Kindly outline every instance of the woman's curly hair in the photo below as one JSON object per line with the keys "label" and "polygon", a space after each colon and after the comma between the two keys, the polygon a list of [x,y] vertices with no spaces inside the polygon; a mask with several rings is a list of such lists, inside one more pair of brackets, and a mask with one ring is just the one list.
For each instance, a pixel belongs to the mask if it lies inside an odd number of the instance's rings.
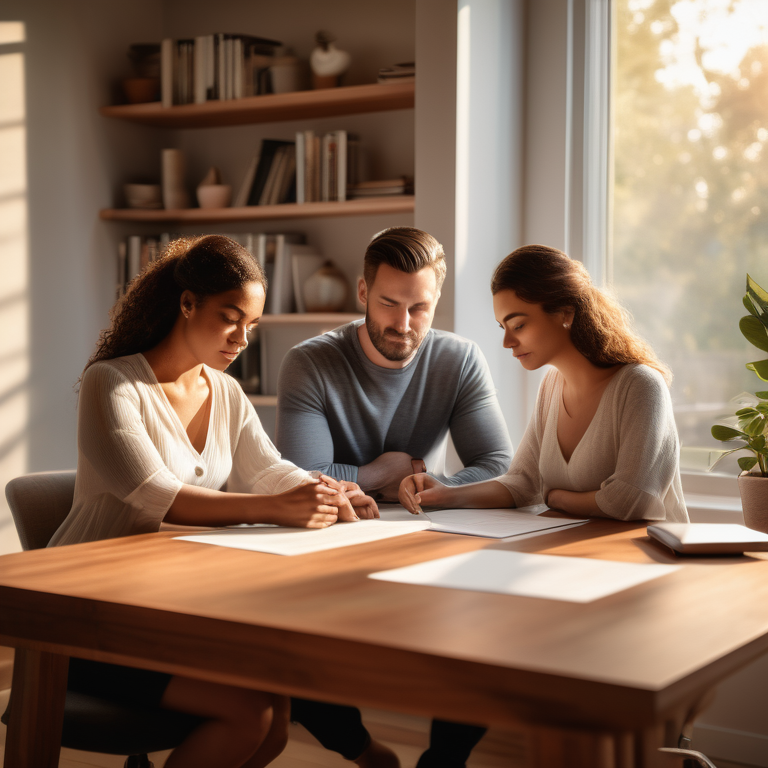
{"label": "woman's curly hair", "polygon": [[517,249],[504,259],[495,270],[491,283],[491,290],[494,295],[503,290],[511,290],[524,301],[541,305],[544,311],[551,314],[570,308],[574,313],[571,329],[571,338],[576,349],[594,365],[607,368],[617,364],[637,363],[646,365],[660,372],[669,386],[672,380],[671,370],[658,359],[652,348],[632,330],[629,314],[614,298],[594,286],[584,265],[556,249],[541,245],[528,245]]}
{"label": "woman's curly hair", "polygon": [[95,351],[86,365],[86,369],[98,361],[112,359],[150,350],[171,332],[181,310],[180,301],[182,293],[187,290],[194,295],[197,303],[201,304],[209,296],[240,288],[249,283],[256,282],[267,287],[265,274],[258,262],[243,246],[222,234],[180,238],[169,243],[154,262],[150,263],[130,284],[126,293],[111,310],[111,326],[102,331]]}

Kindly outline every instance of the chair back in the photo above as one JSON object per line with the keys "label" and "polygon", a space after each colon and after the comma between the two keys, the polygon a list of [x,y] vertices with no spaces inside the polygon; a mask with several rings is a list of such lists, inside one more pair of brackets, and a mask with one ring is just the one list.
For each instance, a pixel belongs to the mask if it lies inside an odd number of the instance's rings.
{"label": "chair back", "polygon": [[23,550],[44,548],[69,513],[73,504],[76,470],[65,470],[33,473],[15,478],[6,485],[5,492]]}

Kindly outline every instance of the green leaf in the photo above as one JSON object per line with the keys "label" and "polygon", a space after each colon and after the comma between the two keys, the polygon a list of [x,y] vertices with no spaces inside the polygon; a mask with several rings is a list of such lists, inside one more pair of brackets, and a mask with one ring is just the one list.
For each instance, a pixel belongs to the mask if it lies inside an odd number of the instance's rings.
{"label": "green leaf", "polygon": [[747,435],[739,430],[722,425],[716,425],[711,428],[711,433],[714,438],[721,441],[729,441],[735,439],[746,439]]}
{"label": "green leaf", "polygon": [[753,299],[758,307],[762,308],[763,312],[768,311],[768,293],[763,289],[747,274],[747,282],[746,287],[748,295]]}
{"label": "green leaf", "polygon": [[739,322],[739,327],[743,335],[751,344],[764,351],[768,351],[768,331],[766,331],[766,326],[756,316],[748,315],[741,318]]}
{"label": "green leaf", "polygon": [[750,416],[754,416],[758,414],[758,409],[750,407],[746,407],[738,410],[735,414],[737,417]]}
{"label": "green leaf", "polygon": [[762,434],[765,423],[763,416],[757,416],[742,428],[744,432],[751,437],[755,437]]}
{"label": "green leaf", "polygon": [[762,360],[749,363],[746,365],[747,369],[754,371],[758,376],[758,377],[764,381],[768,381],[768,360]]}
{"label": "green leaf", "polygon": [[768,400],[768,391],[760,391],[755,393],[756,397]]}
{"label": "green leaf", "polygon": [[753,302],[748,294],[743,297],[743,303],[748,312],[755,317],[759,317],[759,313],[755,308]]}
{"label": "green leaf", "polygon": [[757,463],[757,458],[753,456],[751,457],[742,457],[738,459],[738,463],[740,467],[743,471],[748,471],[754,467]]}

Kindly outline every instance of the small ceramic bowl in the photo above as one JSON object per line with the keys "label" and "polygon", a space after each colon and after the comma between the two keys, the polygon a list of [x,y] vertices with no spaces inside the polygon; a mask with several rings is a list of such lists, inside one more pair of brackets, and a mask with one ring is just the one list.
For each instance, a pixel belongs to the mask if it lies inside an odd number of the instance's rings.
{"label": "small ceramic bowl", "polygon": [[127,204],[129,208],[145,209],[159,209],[163,207],[160,184],[148,184],[126,183],[123,188]]}
{"label": "small ceramic bowl", "polygon": [[231,185],[221,184],[215,184],[211,185],[202,185],[197,188],[197,196],[198,202],[201,208],[222,208],[227,207],[231,204],[232,192]]}

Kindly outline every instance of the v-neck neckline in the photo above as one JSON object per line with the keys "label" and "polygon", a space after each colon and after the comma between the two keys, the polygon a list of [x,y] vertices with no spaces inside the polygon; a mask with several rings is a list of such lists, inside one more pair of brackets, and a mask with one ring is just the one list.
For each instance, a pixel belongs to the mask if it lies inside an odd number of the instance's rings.
{"label": "v-neck neckline", "polygon": [[561,407],[565,408],[563,401],[563,391],[565,380],[561,373],[559,376],[559,383],[556,406],[556,411],[554,420],[554,439],[558,449],[559,454],[566,467],[569,468],[577,452],[587,436],[601,411],[607,394],[616,380],[630,364],[625,364],[613,375],[602,392],[598,405],[592,418],[586,428],[584,432],[571,453],[570,457],[566,459],[558,437],[558,431],[560,411]]}
{"label": "v-neck neckline", "polygon": [[139,354],[152,379],[151,383],[157,389],[159,397],[174,423],[177,429],[183,436],[189,449],[198,457],[202,458],[209,446],[211,438],[211,427],[214,421],[213,417],[217,402],[214,393],[214,385],[212,377],[209,375],[207,367],[203,365],[201,371],[208,383],[209,389],[210,405],[205,444],[200,452],[195,448],[175,409],[174,409],[147,359],[143,354]]}

